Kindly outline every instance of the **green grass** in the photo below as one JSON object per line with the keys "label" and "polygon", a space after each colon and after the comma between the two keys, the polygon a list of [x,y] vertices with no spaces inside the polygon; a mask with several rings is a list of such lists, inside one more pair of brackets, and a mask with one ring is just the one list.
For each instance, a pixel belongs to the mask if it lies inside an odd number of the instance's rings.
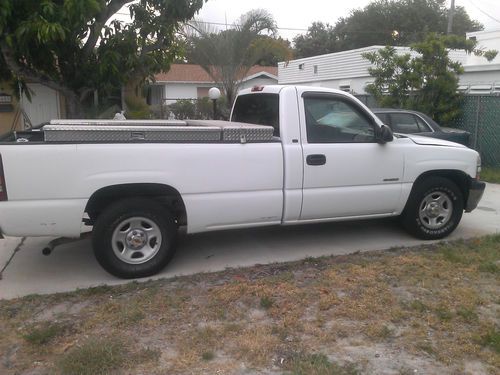
{"label": "green grass", "polygon": [[439,307],[439,308],[435,310],[435,312],[439,319],[443,321],[450,321],[453,317],[453,316],[452,312],[445,307]]}
{"label": "green grass", "polygon": [[478,266],[478,270],[481,272],[485,272],[489,273],[498,274],[500,273],[500,268],[497,264],[490,261],[482,263]]}
{"label": "green grass", "polygon": [[28,342],[33,345],[40,346],[48,343],[57,337],[62,335],[66,331],[67,327],[66,325],[58,323],[46,323],[45,325],[39,326],[32,326],[28,328],[26,333],[21,336]]}
{"label": "green grass", "polygon": [[209,361],[215,358],[215,354],[211,351],[207,351],[202,353],[202,359],[206,361]]}
{"label": "green grass", "polygon": [[481,180],[491,183],[495,183],[499,184],[500,182],[500,167],[483,167],[481,173]]}
{"label": "green grass", "polygon": [[273,305],[273,301],[270,297],[264,296],[260,298],[260,306],[266,310],[272,307]]}
{"label": "green grass", "polygon": [[84,342],[82,345],[75,347],[62,356],[57,363],[57,368],[62,375],[102,375],[109,374],[123,366],[126,362],[128,355],[128,351],[126,346],[120,339],[108,338],[91,338]]}
{"label": "green grass", "polygon": [[350,364],[343,366],[330,362],[325,354],[299,354],[291,360],[290,370],[293,375],[352,375],[359,374],[359,372],[354,365]]}
{"label": "green grass", "polygon": [[425,352],[430,355],[436,354],[435,353],[435,351],[432,345],[428,342],[420,342],[416,344],[416,346],[417,348]]}
{"label": "green grass", "polygon": [[145,318],[145,315],[141,307],[131,303],[131,306],[126,305],[122,307],[118,314],[117,313],[115,324],[120,327],[125,327],[136,324]]}
{"label": "green grass", "polygon": [[410,308],[420,313],[423,313],[430,309],[427,306],[422,302],[419,300],[413,300],[409,305]]}
{"label": "green grass", "polygon": [[470,323],[478,321],[478,316],[474,309],[463,307],[461,307],[457,309],[457,315],[462,318],[465,322]]}
{"label": "green grass", "polygon": [[490,330],[486,335],[482,337],[482,345],[485,346],[489,347],[495,351],[495,352],[500,353],[500,330],[497,328],[493,328],[495,329],[490,329]]}

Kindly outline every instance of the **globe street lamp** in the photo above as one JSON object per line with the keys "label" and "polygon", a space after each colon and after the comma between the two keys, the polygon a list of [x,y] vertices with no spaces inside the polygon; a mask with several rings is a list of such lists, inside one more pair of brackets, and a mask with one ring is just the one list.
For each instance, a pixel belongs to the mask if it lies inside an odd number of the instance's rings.
{"label": "globe street lamp", "polygon": [[209,97],[213,102],[213,119],[216,120],[217,114],[216,116],[217,108],[217,100],[220,98],[221,94],[220,90],[216,87],[213,87],[212,89],[211,87],[208,93]]}

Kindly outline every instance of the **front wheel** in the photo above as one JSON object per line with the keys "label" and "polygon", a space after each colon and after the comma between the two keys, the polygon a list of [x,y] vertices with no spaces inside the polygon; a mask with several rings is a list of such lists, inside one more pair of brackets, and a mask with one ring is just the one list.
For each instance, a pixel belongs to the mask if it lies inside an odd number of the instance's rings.
{"label": "front wheel", "polygon": [[459,223],[463,213],[463,197],[461,192],[455,183],[446,178],[440,177],[429,177],[418,184],[412,192],[401,218],[403,225],[408,232],[419,238],[430,240],[443,238],[452,233]]}
{"label": "front wheel", "polygon": [[148,199],[125,199],[112,204],[98,217],[93,230],[93,248],[96,259],[104,269],[115,276],[122,278],[137,278],[151,276],[162,270],[171,259],[174,253],[174,244],[177,231],[177,227],[173,216],[167,211]]}

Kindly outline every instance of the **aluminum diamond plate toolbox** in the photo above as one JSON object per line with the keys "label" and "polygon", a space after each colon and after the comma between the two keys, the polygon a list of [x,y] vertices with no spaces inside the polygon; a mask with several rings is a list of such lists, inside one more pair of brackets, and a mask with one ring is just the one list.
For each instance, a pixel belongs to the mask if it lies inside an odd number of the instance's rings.
{"label": "aluminum diamond plate toolbox", "polygon": [[186,120],[186,122],[189,127],[202,125],[209,126],[216,126],[222,128],[222,141],[227,142],[247,143],[248,142],[269,142],[273,140],[274,128],[270,126],[256,125],[236,122],[218,121],[190,120]]}
{"label": "aluminum diamond plate toolbox", "polygon": [[94,142],[98,143],[109,142],[197,142],[220,142],[221,138],[221,130],[219,127],[201,126],[129,126],[96,125],[92,126],[88,125],[45,125],[43,129],[46,142]]}
{"label": "aluminum diamond plate toolbox", "polygon": [[56,120],[51,120],[50,125],[69,125],[73,126],[75,125],[98,126],[187,126],[187,123],[185,121],[177,120],[101,120],[94,120],[80,119],[76,120],[68,119],[60,119]]}
{"label": "aluminum diamond plate toolbox", "polygon": [[222,138],[224,142],[239,142],[243,143],[250,142],[267,142],[272,140],[273,136],[273,127],[249,127],[231,126],[227,126],[222,129]]}

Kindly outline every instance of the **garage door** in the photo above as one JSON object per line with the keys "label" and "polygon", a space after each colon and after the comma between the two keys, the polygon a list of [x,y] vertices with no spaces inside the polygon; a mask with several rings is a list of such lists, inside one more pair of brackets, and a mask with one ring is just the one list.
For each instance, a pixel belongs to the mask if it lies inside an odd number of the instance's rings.
{"label": "garage door", "polygon": [[60,119],[59,100],[58,92],[40,84],[27,84],[31,91],[31,102],[23,95],[23,105],[25,110],[28,115],[31,122],[34,126],[43,122],[47,122],[53,119]]}

